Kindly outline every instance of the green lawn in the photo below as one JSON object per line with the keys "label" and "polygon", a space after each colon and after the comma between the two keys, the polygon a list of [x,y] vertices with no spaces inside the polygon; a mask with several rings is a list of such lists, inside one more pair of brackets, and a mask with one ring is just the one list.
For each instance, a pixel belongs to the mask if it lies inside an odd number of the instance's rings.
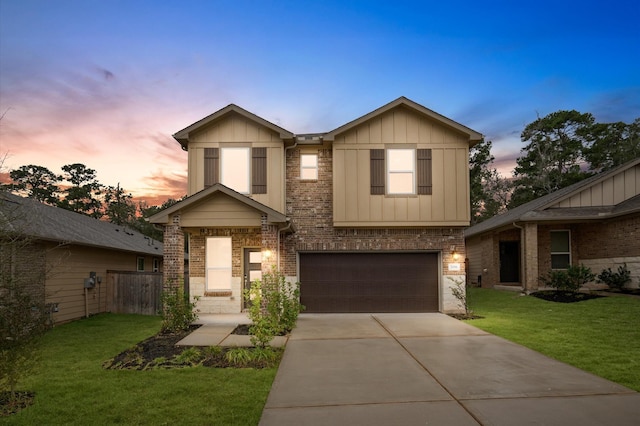
{"label": "green lawn", "polygon": [[618,295],[567,304],[550,302],[530,296],[523,296],[514,292],[486,289],[470,288],[468,294],[469,304],[475,314],[483,316],[483,319],[469,320],[468,323],[489,332],[530,348],[554,358],[636,390],[640,392],[640,299]]}
{"label": "green lawn", "polygon": [[34,376],[27,379],[19,388],[36,392],[36,403],[18,414],[0,419],[0,424],[32,425],[36,424],[95,425],[127,424],[146,425],[178,424],[185,425],[246,425],[257,424],[277,369],[218,369],[201,367],[165,370],[134,371],[126,370],[104,370],[102,363],[127,348],[156,333],[160,327],[160,317],[130,315],[104,314],[57,327],[45,336],[40,370]]}

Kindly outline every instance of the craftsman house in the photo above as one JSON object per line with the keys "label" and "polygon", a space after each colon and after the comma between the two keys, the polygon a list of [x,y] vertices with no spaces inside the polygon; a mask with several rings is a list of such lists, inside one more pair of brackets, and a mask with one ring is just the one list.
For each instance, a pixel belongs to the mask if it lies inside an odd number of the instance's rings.
{"label": "craftsman house", "polygon": [[565,269],[570,265],[584,264],[596,274],[607,268],[614,270],[625,263],[633,276],[631,286],[636,287],[640,277],[640,158],[517,207],[469,228],[465,232],[470,282],[484,287],[509,286],[529,292],[538,290],[540,278],[552,269]]}
{"label": "craftsman house", "polygon": [[165,226],[165,277],[178,280],[183,276],[182,248],[185,234],[189,241],[189,287],[191,296],[199,296],[198,307],[202,313],[240,312],[245,308],[242,293],[255,280],[276,266],[291,281],[301,283],[301,301],[309,312],[452,312],[460,309],[457,299],[452,296],[451,287],[465,279],[465,249],[463,231],[470,223],[468,151],[483,135],[403,97],[327,133],[295,134],[232,104],[175,133],[174,138],[188,154],[188,198],[150,218],[151,222]]}

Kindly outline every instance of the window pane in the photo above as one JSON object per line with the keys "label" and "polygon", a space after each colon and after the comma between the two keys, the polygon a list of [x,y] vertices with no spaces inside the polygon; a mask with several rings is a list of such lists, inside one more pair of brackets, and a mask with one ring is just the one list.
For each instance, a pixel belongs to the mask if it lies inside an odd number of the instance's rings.
{"label": "window pane", "polygon": [[413,172],[415,168],[414,151],[413,149],[389,149],[388,152],[388,171],[409,171]]}
{"label": "window pane", "polygon": [[556,252],[565,253],[569,252],[569,231],[552,231],[551,234],[551,251],[552,253]]}
{"label": "window pane", "polygon": [[252,263],[261,263],[262,261],[262,252],[258,251],[259,252],[250,252],[249,255],[249,262]]}
{"label": "window pane", "polygon": [[262,272],[260,271],[250,271],[249,274],[249,278],[251,282],[252,282],[256,280],[261,280],[262,276]]}
{"label": "window pane", "polygon": [[223,289],[227,290],[231,288],[231,269],[225,269],[221,270],[215,269],[211,269],[207,271],[207,290],[218,290]]}
{"label": "window pane", "polygon": [[221,151],[221,183],[224,185],[241,193],[246,194],[250,193],[250,148],[223,148]]}
{"label": "window pane", "polygon": [[211,237],[207,238],[206,251],[206,258],[207,268],[230,268],[232,256],[231,239],[230,237]]}
{"label": "window pane", "polygon": [[552,254],[551,257],[551,265],[552,269],[566,269],[569,267],[570,263],[570,255],[568,254]]}
{"label": "window pane", "polygon": [[301,160],[300,175],[301,179],[313,180],[317,180],[318,176],[318,160],[316,154],[301,154]]}
{"label": "window pane", "polygon": [[413,178],[413,173],[390,173],[389,176],[389,194],[410,194],[414,193]]}
{"label": "window pane", "polygon": [[313,168],[317,167],[317,155],[313,154],[302,154],[301,157],[301,166],[305,168],[309,167]]}

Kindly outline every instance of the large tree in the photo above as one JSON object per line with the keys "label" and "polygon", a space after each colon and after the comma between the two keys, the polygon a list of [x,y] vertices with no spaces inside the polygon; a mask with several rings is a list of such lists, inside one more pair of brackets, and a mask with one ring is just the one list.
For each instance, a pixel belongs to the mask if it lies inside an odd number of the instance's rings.
{"label": "large tree", "polygon": [[132,199],[132,195],[121,188],[119,184],[115,187],[109,186],[104,190],[104,208],[105,214],[109,221],[112,223],[120,225],[131,224],[136,221],[136,216],[137,208]]}
{"label": "large tree", "polygon": [[588,113],[583,114],[573,110],[555,112],[538,119],[526,126],[521,135],[521,140],[528,144],[520,151],[523,155],[517,159],[517,165],[514,171],[514,190],[509,206],[511,208],[548,194],[579,181],[590,175],[586,170],[585,153],[586,139],[594,120],[593,116]]}
{"label": "large tree", "polygon": [[95,169],[87,168],[84,164],[77,163],[62,166],[62,169],[65,173],[64,177],[71,185],[65,190],[59,206],[68,210],[88,215],[95,218],[99,218],[103,217],[101,197],[104,187],[97,181]]}
{"label": "large tree", "polygon": [[492,142],[483,140],[470,149],[470,193],[471,215],[471,225],[478,223],[504,211],[506,207],[509,191],[509,183],[499,173],[493,166],[494,157],[491,153]]}
{"label": "large tree", "polygon": [[587,135],[588,148],[586,149],[585,156],[590,165],[590,169],[595,172],[605,171],[631,160],[640,157],[640,118],[637,118],[633,123],[627,124],[623,122],[607,123],[595,123],[590,129]]}
{"label": "large tree", "polygon": [[29,197],[37,199],[37,200],[50,205],[56,205],[58,201],[58,194],[60,190],[58,184],[62,178],[45,167],[36,165],[24,165],[17,169],[9,171],[9,175],[13,182],[12,184],[8,185],[9,189],[25,194]]}

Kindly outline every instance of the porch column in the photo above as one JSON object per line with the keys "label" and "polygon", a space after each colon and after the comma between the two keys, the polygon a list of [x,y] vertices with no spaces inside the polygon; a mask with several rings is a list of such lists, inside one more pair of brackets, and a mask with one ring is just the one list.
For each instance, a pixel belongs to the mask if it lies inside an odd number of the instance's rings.
{"label": "porch column", "polygon": [[183,285],[184,273],[184,235],[180,223],[180,214],[178,212],[170,218],[170,222],[164,227],[164,252],[163,256],[164,278],[164,285],[165,289],[177,287]]}
{"label": "porch column", "polygon": [[267,215],[262,215],[261,226],[261,234],[262,240],[261,244],[262,248],[262,273],[270,273],[273,266],[276,266],[277,262],[278,249],[277,245],[278,237],[278,226],[268,224]]}
{"label": "porch column", "polygon": [[524,239],[523,243],[524,259],[524,289],[526,293],[532,292],[537,290],[539,285],[538,278],[539,280],[538,257],[538,231],[536,223],[525,223],[524,228]]}

